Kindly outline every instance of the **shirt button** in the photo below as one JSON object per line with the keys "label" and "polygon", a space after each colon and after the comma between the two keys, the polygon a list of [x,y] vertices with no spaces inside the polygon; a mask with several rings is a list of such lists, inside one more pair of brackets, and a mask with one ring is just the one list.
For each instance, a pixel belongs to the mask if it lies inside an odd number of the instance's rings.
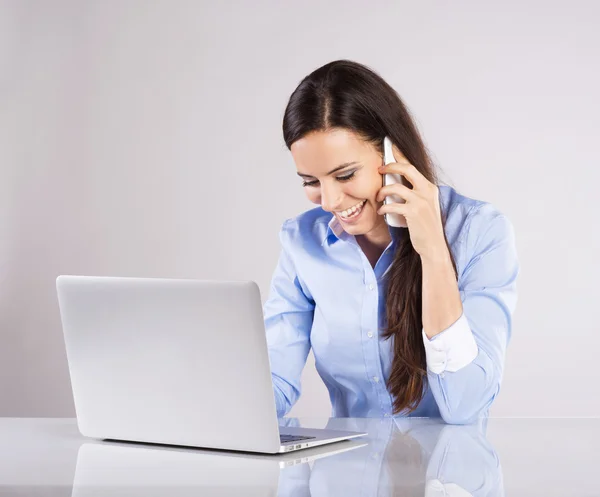
{"label": "shirt button", "polygon": [[373,284],[369,284],[369,290],[373,290],[374,288]]}
{"label": "shirt button", "polygon": [[391,416],[390,415],[389,413],[385,413],[384,416],[385,417],[387,418]]}
{"label": "shirt button", "polygon": [[368,331],[367,335],[370,339],[371,338],[373,337],[373,333],[372,331]]}
{"label": "shirt button", "polygon": [[372,378],[375,383],[379,382],[379,378],[376,376],[375,376]]}

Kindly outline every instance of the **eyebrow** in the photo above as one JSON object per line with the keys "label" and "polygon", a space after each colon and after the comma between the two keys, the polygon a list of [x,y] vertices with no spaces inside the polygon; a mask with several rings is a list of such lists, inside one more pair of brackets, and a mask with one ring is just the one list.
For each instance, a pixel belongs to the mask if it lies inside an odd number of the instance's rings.
{"label": "eyebrow", "polygon": [[[357,160],[352,162],[350,162],[342,164],[327,173],[327,175],[330,175],[342,169],[351,165],[358,164]],[[302,177],[313,178],[314,176],[309,175],[298,172],[297,174]]]}

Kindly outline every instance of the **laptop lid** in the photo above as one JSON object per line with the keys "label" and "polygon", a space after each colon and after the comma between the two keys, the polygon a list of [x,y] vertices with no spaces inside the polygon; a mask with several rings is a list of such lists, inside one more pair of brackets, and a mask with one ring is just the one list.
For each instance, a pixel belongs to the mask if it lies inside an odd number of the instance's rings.
{"label": "laptop lid", "polygon": [[280,448],[279,434],[259,287],[254,281],[224,281],[105,277],[60,275],[56,282],[59,304],[79,431],[89,437],[260,452],[275,452]]}

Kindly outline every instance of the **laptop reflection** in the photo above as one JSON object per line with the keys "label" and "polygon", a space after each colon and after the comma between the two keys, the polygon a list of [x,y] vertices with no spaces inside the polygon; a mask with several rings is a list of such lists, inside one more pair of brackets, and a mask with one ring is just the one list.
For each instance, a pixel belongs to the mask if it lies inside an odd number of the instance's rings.
{"label": "laptop reflection", "polygon": [[286,468],[345,453],[368,445],[365,441],[347,440],[332,444],[303,450],[295,453],[268,455],[249,453],[226,453],[204,449],[193,449],[124,442],[96,442],[84,443],[79,447],[71,497],[159,496],[208,496],[231,497],[240,495],[262,497],[277,495],[281,472]]}

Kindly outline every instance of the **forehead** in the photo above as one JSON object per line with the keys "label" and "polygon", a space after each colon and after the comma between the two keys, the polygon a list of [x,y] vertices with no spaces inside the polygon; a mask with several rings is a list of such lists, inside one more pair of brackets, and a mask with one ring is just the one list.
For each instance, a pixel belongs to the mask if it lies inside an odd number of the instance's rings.
{"label": "forehead", "polygon": [[344,163],[364,160],[376,153],[373,147],[351,131],[342,129],[314,132],[293,143],[290,149],[299,172],[312,175],[324,174]]}

